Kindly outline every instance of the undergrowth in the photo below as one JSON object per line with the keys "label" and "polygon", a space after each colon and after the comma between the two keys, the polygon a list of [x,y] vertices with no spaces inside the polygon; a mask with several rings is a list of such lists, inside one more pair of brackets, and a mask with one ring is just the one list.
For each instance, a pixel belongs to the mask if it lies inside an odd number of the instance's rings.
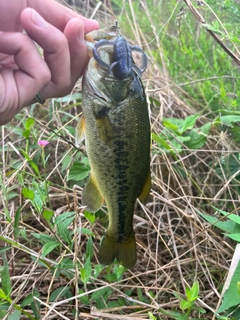
{"label": "undergrowth", "polygon": [[[191,1],[194,6],[206,20],[207,26],[202,25],[190,11],[185,1],[157,1],[151,0],[135,1],[105,0],[97,10],[96,18],[100,20],[102,27],[119,21],[122,33],[131,42],[142,46],[149,57],[149,66],[143,80],[146,91],[152,126],[152,150],[151,165],[152,187],[149,199],[145,206],[137,202],[134,219],[137,244],[138,260],[133,270],[127,270],[116,263],[110,266],[102,266],[98,260],[98,248],[108,220],[106,207],[93,214],[81,208],[81,191],[89,174],[90,169],[84,143],[78,150],[74,145],[75,128],[81,112],[81,86],[79,81],[71,95],[60,99],[52,99],[44,106],[34,105],[25,109],[8,124],[1,128],[0,220],[0,254],[1,258],[0,319],[133,319],[217,319],[222,320],[239,319],[239,266],[237,262],[234,271],[230,267],[236,245],[240,240],[238,211],[239,203],[240,155],[239,151],[240,89],[239,67],[210,35],[208,29],[219,35],[224,45],[237,55],[239,46],[239,7],[236,1]],[[90,17],[98,2],[88,0],[87,4],[74,1],[75,9]],[[229,269],[233,272],[226,288],[226,279]]]}

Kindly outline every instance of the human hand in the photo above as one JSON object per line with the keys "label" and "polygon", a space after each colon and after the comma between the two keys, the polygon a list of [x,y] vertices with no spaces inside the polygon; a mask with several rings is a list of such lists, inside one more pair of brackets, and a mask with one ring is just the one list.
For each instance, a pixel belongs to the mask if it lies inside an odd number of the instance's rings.
{"label": "human hand", "polygon": [[[88,61],[87,49],[84,40],[84,34],[98,28],[98,23],[93,20],[89,20],[81,16],[69,9],[52,0],[13,0],[9,1],[0,1],[0,125],[4,124],[11,120],[22,108],[37,101],[33,99],[39,92],[43,99],[54,97],[64,96],[70,92],[78,78],[82,75]],[[34,43],[35,42],[42,48],[43,57],[39,52]],[[26,34],[22,33],[24,28]]]}

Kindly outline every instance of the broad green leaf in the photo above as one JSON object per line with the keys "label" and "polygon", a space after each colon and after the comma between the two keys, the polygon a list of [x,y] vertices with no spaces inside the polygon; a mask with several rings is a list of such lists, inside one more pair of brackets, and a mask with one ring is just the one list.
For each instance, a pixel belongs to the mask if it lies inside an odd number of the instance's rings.
{"label": "broad green leaf", "polygon": [[[180,129],[179,128],[172,120],[172,118],[166,119],[168,118],[164,118],[163,121],[163,125],[164,127],[172,130],[176,132]],[[179,118],[178,120],[180,120]]]}
{"label": "broad green leaf", "polygon": [[194,126],[198,117],[199,117],[199,114],[194,114],[196,115],[191,115],[187,117],[183,120],[182,126],[179,126],[179,131],[182,135],[185,131],[192,129]]}
{"label": "broad green leaf", "polygon": [[8,320],[17,320],[21,319],[21,311],[19,310],[14,310],[13,313],[10,314],[8,318]]}
{"label": "broad green leaf", "polygon": [[3,310],[0,310],[0,319],[5,319],[3,318],[7,315],[7,311]]}
{"label": "broad green leaf", "polygon": [[70,248],[71,249],[73,244],[72,241],[71,233],[65,225],[61,223],[58,223],[57,225],[57,229],[58,233],[61,237],[68,245]]}
{"label": "broad green leaf", "polygon": [[95,264],[94,267],[93,276],[95,279],[98,278],[99,274],[101,273],[104,268],[104,266],[100,264]]}
{"label": "broad green leaf", "polygon": [[4,292],[2,288],[0,288],[0,299],[5,300],[9,302],[11,302],[9,299],[8,295]]}
{"label": "broad green leaf", "polygon": [[78,229],[80,233],[81,233],[88,235],[92,235],[90,236],[94,237],[94,233],[90,230],[86,228],[81,228],[79,229]]}
{"label": "broad green leaf", "polygon": [[86,247],[86,256],[90,258],[90,260],[93,256],[94,249],[93,248],[93,243],[91,235],[90,237],[89,235]]}
{"label": "broad green leaf", "polygon": [[211,127],[211,123],[207,123],[207,124],[198,129],[194,129],[187,133],[190,138],[189,141],[186,141],[185,144],[189,149],[194,149],[194,150],[202,148],[206,142],[207,139],[207,135]]}
{"label": "broad green leaf", "polygon": [[7,251],[11,249],[13,247],[0,247],[0,255]]}
{"label": "broad green leaf", "polygon": [[[82,304],[86,305],[90,305],[89,296],[86,294],[84,295],[79,298],[82,303]],[[84,292],[81,288],[79,291],[79,294],[81,294],[85,292],[85,290]]]}
{"label": "broad green leaf", "polygon": [[26,130],[30,130],[34,124],[35,122],[36,121],[32,118],[29,118],[25,121],[24,126]]}
{"label": "broad green leaf", "polygon": [[152,320],[157,320],[157,318],[150,312],[148,312],[149,319]]}
{"label": "broad green leaf", "polygon": [[96,218],[95,214],[91,213],[88,211],[84,210],[84,215],[88,221],[92,224],[94,224],[94,223],[96,219]]}
{"label": "broad green leaf", "polygon": [[42,233],[31,233],[31,235],[40,240],[41,240],[41,241],[43,244],[53,241],[53,238],[49,235]]}
{"label": "broad green leaf", "polygon": [[226,212],[219,209],[215,207],[214,207],[216,210],[231,220],[235,222],[240,225],[240,216],[239,216],[235,214],[229,214],[229,212]]}
{"label": "broad green leaf", "polygon": [[34,201],[34,193],[31,189],[25,188],[23,188],[22,191],[23,197],[32,201],[33,199]]}
{"label": "broad green leaf", "polygon": [[51,241],[47,243],[44,244],[42,252],[42,256],[44,257],[51,252],[57,247],[59,246],[59,243],[57,241],[53,240],[54,241]]}
{"label": "broad green leaf", "polygon": [[54,214],[53,211],[52,211],[48,209],[44,209],[42,214],[43,214],[44,219],[45,219],[49,222],[50,222]]}
{"label": "broad green leaf", "polygon": [[181,310],[183,310],[183,311],[192,307],[192,302],[190,302],[186,300],[181,300],[180,305]]}
{"label": "broad green leaf", "polygon": [[232,115],[233,114],[229,115],[224,115],[220,117],[217,117],[214,121],[215,123],[224,125],[228,125],[228,126],[232,124],[232,123],[239,122],[240,122],[240,116],[236,115]]}
{"label": "broad green leaf", "polygon": [[71,289],[68,287],[58,287],[58,288],[51,292],[50,297],[50,302],[53,302],[58,301],[56,300],[62,297],[65,297],[67,292],[71,292]]}
{"label": "broad green leaf", "polygon": [[86,261],[83,268],[80,269],[80,271],[81,279],[85,286],[86,286],[86,285],[90,278],[92,272],[91,265],[90,257],[89,256],[86,260]]}
{"label": "broad green leaf", "polygon": [[63,154],[63,159],[61,165],[62,163],[61,172],[62,172],[66,170],[69,166],[71,164],[72,160],[73,159],[72,154],[69,154],[65,156]]}
{"label": "broad green leaf", "polygon": [[103,288],[98,290],[98,291],[93,292],[91,296],[91,301],[96,300],[97,300],[102,297],[106,295],[106,294],[109,295],[112,293],[112,289],[109,287],[105,288]]}
{"label": "broad green leaf", "polygon": [[230,284],[223,296],[223,300],[221,305],[217,312],[218,313],[222,312],[232,307],[240,305],[240,285],[239,287],[240,279],[240,262],[239,262],[231,280]]}
{"label": "broad green leaf", "polygon": [[56,224],[61,223],[63,223],[68,227],[73,220],[74,220],[76,213],[73,211],[69,212],[65,212],[62,214],[56,217],[55,222]]}
{"label": "broad green leaf", "polygon": [[28,161],[30,165],[37,175],[40,175],[38,167],[36,164],[28,155],[24,150],[21,150],[21,151],[24,156],[27,161],[28,159]]}
{"label": "broad green leaf", "polygon": [[152,139],[156,142],[157,142],[159,146],[164,148],[168,150],[171,150],[171,146],[160,136],[153,133],[152,134]]}
{"label": "broad green leaf", "polygon": [[71,168],[70,169],[69,174],[67,180],[68,181],[70,180],[79,181],[84,179],[89,175],[90,171],[90,167],[87,165],[86,165],[79,161],[75,161]]}
{"label": "broad green leaf", "polygon": [[194,285],[190,288],[186,287],[186,295],[189,302],[193,302],[198,298],[199,290],[199,285],[198,281],[196,281],[192,284]]}
{"label": "broad green leaf", "polygon": [[75,218],[75,212],[67,212],[63,214],[62,214],[55,219],[55,224],[57,225],[57,229],[58,233],[62,238],[68,244],[70,248],[72,248],[73,242],[72,243],[72,238],[70,230],[68,228],[72,222]]}
{"label": "broad green leaf", "polygon": [[236,223],[235,222],[230,220],[224,221],[219,221],[219,218],[215,217],[216,216],[211,216],[203,214],[198,211],[198,214],[202,216],[205,220],[222,230],[226,232],[233,233],[240,233],[240,225]]}
{"label": "broad green leaf", "polygon": [[2,289],[6,296],[10,297],[11,291],[12,289],[10,275],[8,267],[8,263],[7,259],[5,255],[3,255],[3,268],[1,272],[1,277]]}
{"label": "broad green leaf", "polygon": [[233,240],[234,240],[240,243],[240,233],[236,233],[234,234],[223,234],[225,235]]}
{"label": "broad green leaf", "polygon": [[29,305],[33,302],[34,302],[34,297],[37,296],[35,297],[40,297],[40,293],[35,289],[34,288],[34,292],[29,293],[24,299],[21,303],[21,307],[23,308]]}

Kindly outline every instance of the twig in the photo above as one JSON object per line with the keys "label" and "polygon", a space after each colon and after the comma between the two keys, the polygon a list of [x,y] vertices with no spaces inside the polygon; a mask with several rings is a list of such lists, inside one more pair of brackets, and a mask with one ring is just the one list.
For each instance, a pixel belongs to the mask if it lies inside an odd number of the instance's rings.
{"label": "twig", "polygon": [[208,29],[206,20],[205,20],[196,8],[192,5],[191,1],[187,0],[184,0],[189,9],[194,15],[197,19],[205,28],[208,32],[214,39],[222,48],[235,62],[236,63],[240,66],[240,61],[236,55],[227,47],[224,44],[221,40],[212,30]]}

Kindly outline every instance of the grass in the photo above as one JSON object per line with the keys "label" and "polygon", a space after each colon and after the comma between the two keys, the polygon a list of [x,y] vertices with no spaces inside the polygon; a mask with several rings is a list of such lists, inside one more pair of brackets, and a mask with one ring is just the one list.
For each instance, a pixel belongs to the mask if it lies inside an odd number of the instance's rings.
{"label": "grass", "polygon": [[[97,17],[103,26],[118,20],[125,36],[132,42],[143,46],[150,59],[149,67],[143,78],[151,116],[153,142],[151,163],[152,189],[147,205],[137,204],[134,220],[137,241],[138,261],[133,270],[126,270],[118,264],[105,267],[99,264],[97,256],[99,243],[107,224],[107,208],[105,207],[94,215],[81,209],[81,191],[90,170],[84,144],[79,150],[74,147],[75,128],[81,109],[81,85],[77,84],[73,94],[62,99],[51,99],[43,108],[36,105],[25,109],[1,129],[0,217],[1,221],[0,246],[1,262],[0,319],[179,319],[239,319],[235,305],[217,313],[222,301],[221,294],[237,242],[228,237],[239,227],[229,223],[228,213],[237,212],[239,204],[239,135],[240,97],[239,68],[197,20],[184,2],[168,1],[126,1],[114,0],[104,2],[97,12]],[[239,6],[233,1],[208,1],[202,6],[194,5],[226,46],[237,55],[239,46],[234,37],[239,36]],[[88,8],[80,7],[89,17],[95,6],[95,1],[88,1]],[[38,145],[38,139],[46,140],[50,143],[43,148]]]}

